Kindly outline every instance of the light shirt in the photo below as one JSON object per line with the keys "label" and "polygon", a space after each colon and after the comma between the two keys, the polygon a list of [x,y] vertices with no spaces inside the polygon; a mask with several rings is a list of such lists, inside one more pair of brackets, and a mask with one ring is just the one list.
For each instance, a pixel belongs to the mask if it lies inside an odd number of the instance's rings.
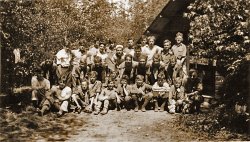
{"label": "light shirt", "polygon": [[70,66],[71,57],[70,53],[67,53],[65,49],[60,50],[56,55],[57,59],[57,65],[61,65],[62,67],[66,67]]}
{"label": "light shirt", "polygon": [[163,86],[159,86],[158,82],[155,82],[153,86],[152,85],[152,90],[156,92],[169,92],[170,88],[169,84],[166,82],[163,83]]}
{"label": "light shirt", "polygon": [[73,55],[73,62],[72,60],[73,65],[79,65],[82,57],[82,54],[79,49],[75,49],[77,50],[71,50],[71,52]]}
{"label": "light shirt", "polygon": [[67,96],[70,96],[72,92],[70,87],[67,86],[62,90],[60,95],[62,96],[60,97],[64,97],[63,98]]}
{"label": "light shirt", "polygon": [[156,45],[155,44],[151,50],[149,46],[146,46],[142,47],[142,53],[146,54],[148,57],[148,59],[147,60],[151,62],[152,62],[154,54],[155,55],[156,54],[160,54],[163,49],[163,48],[160,47]]}
{"label": "light shirt", "polygon": [[186,50],[186,46],[182,43],[179,45],[173,45],[172,50],[176,58],[186,57],[187,51]]}
{"label": "light shirt", "polygon": [[102,63],[105,63],[105,61],[108,56],[108,54],[106,53],[103,54],[99,52],[98,51],[97,56],[98,56],[102,59]]}
{"label": "light shirt", "polygon": [[38,81],[37,76],[33,76],[31,80],[31,84],[32,88],[41,88],[41,87],[46,90],[49,90],[50,88],[50,81],[45,78],[41,81]]}

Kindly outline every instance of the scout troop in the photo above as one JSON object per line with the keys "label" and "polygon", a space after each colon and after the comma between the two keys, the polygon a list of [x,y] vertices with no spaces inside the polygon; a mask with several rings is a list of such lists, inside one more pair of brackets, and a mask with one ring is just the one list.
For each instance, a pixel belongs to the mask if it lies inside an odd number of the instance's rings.
{"label": "scout troop", "polygon": [[202,99],[201,95],[202,85],[200,81],[196,70],[190,70],[191,78],[187,74],[185,62],[186,56],[186,47],[182,42],[184,36],[180,33],[176,33],[176,44],[172,46],[170,40],[165,40],[163,44],[163,49],[155,44],[155,37],[151,36],[147,38],[144,36],[140,45],[134,45],[134,41],[131,39],[128,40],[128,48],[121,45],[114,45],[115,41],[109,41],[110,45],[106,45],[102,42],[96,41],[94,46],[87,50],[79,46],[79,49],[75,47],[71,50],[66,46],[55,55],[57,59],[54,67],[56,71],[58,86],[53,86],[50,90],[50,81],[46,79],[42,76],[46,70],[38,69],[36,74],[32,79],[32,85],[33,89],[32,96],[33,105],[39,110],[40,115],[43,115],[53,107],[58,110],[58,117],[68,112],[69,106],[74,105],[75,107],[73,111],[79,113],[82,111],[88,113],[92,113],[96,115],[101,114],[107,114],[110,109],[122,110],[120,109],[129,110],[133,109],[136,113],[140,110],[144,112],[149,109],[154,109],[155,112],[159,112],[167,111],[170,113],[176,113],[181,112],[186,113],[195,112],[199,112],[199,108]]}

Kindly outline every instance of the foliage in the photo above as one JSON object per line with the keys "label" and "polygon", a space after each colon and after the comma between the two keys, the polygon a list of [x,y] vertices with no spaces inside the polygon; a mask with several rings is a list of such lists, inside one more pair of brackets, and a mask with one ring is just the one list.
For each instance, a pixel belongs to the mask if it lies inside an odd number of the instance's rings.
{"label": "foliage", "polygon": [[184,17],[190,18],[190,26],[189,37],[193,44],[193,48],[192,50],[193,54],[198,56],[211,58],[217,60],[217,66],[227,69],[230,69],[229,72],[233,72],[237,67],[238,64],[232,64],[236,62],[241,62],[249,51],[250,40],[249,37],[250,21],[249,14],[250,14],[249,10],[250,4],[248,0],[241,0],[237,1],[231,0],[222,1],[218,0],[207,0],[203,1],[197,0],[188,6],[188,12],[184,13]]}

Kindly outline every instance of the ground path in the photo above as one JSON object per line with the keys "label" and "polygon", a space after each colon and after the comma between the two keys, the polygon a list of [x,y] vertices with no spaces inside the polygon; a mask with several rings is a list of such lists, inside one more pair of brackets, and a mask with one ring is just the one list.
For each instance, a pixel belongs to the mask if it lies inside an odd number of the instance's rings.
{"label": "ground path", "polygon": [[84,141],[108,141],[106,142],[115,141],[134,141],[138,142],[143,141],[143,142],[148,141],[180,141],[195,140],[199,140],[197,135],[189,132],[186,132],[176,129],[173,124],[174,120],[177,116],[169,114],[166,112],[153,112],[155,111],[139,112],[129,111],[125,112],[109,111],[108,115],[88,115],[84,113],[80,114],[79,118],[86,119],[87,123],[74,135],[71,135],[67,141],[81,142]]}

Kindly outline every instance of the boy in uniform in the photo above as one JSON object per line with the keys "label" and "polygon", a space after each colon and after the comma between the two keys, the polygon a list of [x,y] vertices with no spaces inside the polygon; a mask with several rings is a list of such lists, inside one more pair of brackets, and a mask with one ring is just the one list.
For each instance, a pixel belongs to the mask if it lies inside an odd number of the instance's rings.
{"label": "boy in uniform", "polygon": [[132,99],[131,94],[131,89],[132,91],[131,85],[128,84],[128,79],[129,79],[127,75],[123,75],[119,84],[118,85],[117,90],[118,96],[119,96],[122,103],[123,104],[125,109],[129,110],[130,108],[130,103]]}

